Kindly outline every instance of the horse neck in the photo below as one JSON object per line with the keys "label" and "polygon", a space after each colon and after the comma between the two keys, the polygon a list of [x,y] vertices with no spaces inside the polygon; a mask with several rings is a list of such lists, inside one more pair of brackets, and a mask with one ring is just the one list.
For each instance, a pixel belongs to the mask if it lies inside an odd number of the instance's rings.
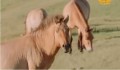
{"label": "horse neck", "polygon": [[[78,19],[76,20],[79,25],[75,25],[82,31],[80,32],[86,32],[87,29],[88,31],[89,27],[88,22],[87,21],[84,16],[84,15],[81,10],[77,3],[75,1],[75,0],[74,0],[74,4],[75,10],[76,8],[76,12],[78,15]],[[76,0],[76,1],[80,1],[78,0]],[[77,16],[77,15],[76,14],[76,16]]]}
{"label": "horse neck", "polygon": [[56,42],[55,41],[55,29],[54,24],[52,25],[48,28],[44,30],[40,30],[38,31],[34,34],[35,36],[34,35],[35,40],[34,40],[38,49],[40,50],[38,51],[41,51],[46,54],[49,55],[55,55],[59,49],[57,46]]}

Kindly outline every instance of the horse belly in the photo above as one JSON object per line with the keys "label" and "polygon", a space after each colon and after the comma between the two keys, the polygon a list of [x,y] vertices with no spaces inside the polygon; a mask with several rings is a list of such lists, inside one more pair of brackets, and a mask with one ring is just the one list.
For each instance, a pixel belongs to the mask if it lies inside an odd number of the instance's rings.
{"label": "horse belly", "polygon": [[28,69],[28,65],[27,60],[21,59],[21,61],[20,59],[16,65],[15,65],[14,69]]}
{"label": "horse belly", "polygon": [[11,55],[11,54],[6,52],[2,52],[1,56],[2,56],[0,60],[0,65],[1,63],[0,67],[1,66],[0,68],[3,69],[24,69],[28,68],[27,65],[27,61],[23,60],[18,60],[21,58],[17,57],[15,56],[17,55]]}
{"label": "horse belly", "polygon": [[[1,49],[0,54],[1,54],[0,63],[1,64],[0,67],[1,65],[0,69],[14,69],[18,67],[19,67],[19,65],[17,66],[18,63],[24,62],[26,61],[20,61],[18,60],[23,59],[22,55],[23,54],[19,52],[23,52],[23,49],[20,49],[23,47],[21,46],[16,46],[18,42],[17,43],[17,39],[15,40],[9,41],[5,43],[0,46]],[[17,47],[21,47],[21,48],[16,49]],[[23,66],[25,66],[24,64]],[[23,69],[22,67],[21,69]],[[18,51],[18,49],[19,49],[19,50]]]}

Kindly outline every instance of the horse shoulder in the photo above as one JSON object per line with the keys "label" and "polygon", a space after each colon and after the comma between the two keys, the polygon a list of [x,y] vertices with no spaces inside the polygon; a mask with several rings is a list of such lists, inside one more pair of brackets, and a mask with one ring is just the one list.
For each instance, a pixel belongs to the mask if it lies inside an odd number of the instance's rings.
{"label": "horse shoulder", "polygon": [[39,66],[42,61],[43,55],[41,54],[42,52],[37,49],[38,48],[32,47],[28,50],[27,55],[27,57],[28,65],[32,66],[31,65],[36,67],[40,67]]}
{"label": "horse shoulder", "polygon": [[32,66],[30,65],[37,67],[39,67],[40,63],[42,62],[43,56],[41,48],[36,47],[38,46],[36,43],[36,38],[35,40],[34,36],[30,36],[32,37],[28,40],[28,44],[30,44],[27,49],[27,54],[26,55],[28,63],[28,65]]}

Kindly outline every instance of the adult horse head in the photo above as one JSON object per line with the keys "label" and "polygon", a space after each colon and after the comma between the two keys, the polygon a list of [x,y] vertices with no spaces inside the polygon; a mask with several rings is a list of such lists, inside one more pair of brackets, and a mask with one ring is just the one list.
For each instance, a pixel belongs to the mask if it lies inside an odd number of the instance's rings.
{"label": "adult horse head", "polygon": [[88,51],[92,51],[93,50],[92,43],[93,37],[92,33],[92,29],[88,29],[84,31],[80,31],[80,29],[78,29],[79,34],[77,35],[79,35],[78,40],[78,50],[79,48],[82,53],[84,48]]}
{"label": "adult horse head", "polygon": [[57,42],[58,41],[60,44],[60,46],[65,48],[65,53],[70,52],[71,54],[71,49],[70,51],[71,47],[69,45],[69,27],[68,29],[67,23],[69,19],[69,17],[68,17],[64,19],[65,18],[61,15],[57,15],[59,16],[55,16],[55,22],[57,23],[56,28],[55,37]]}

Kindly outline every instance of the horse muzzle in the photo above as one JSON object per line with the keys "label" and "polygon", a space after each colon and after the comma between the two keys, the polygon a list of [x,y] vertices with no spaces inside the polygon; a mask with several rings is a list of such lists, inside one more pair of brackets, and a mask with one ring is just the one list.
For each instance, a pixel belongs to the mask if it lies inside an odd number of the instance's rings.
{"label": "horse muzzle", "polygon": [[72,52],[72,48],[71,48],[70,44],[67,44],[63,46],[65,49],[65,53],[69,53],[67,52],[71,53]]}
{"label": "horse muzzle", "polygon": [[84,48],[89,52],[92,52],[93,50],[93,48],[89,47]]}

